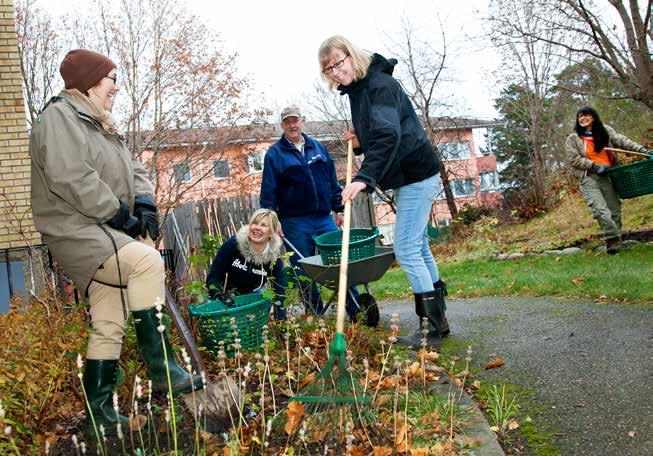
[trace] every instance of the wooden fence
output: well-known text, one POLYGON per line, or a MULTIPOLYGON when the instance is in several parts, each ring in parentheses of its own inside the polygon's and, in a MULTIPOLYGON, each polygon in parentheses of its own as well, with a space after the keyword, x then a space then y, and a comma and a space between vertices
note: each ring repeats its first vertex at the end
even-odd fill
MULTIPOLYGON (((170 212, 165 221, 163 228, 163 238, 166 249, 171 249, 173 253, 176 279, 181 282, 196 279, 203 280, 207 271, 198 271, 192 272, 188 259, 202 242, 205 234, 214 236, 218 235, 225 239, 235 234, 239 228, 248 223, 250 217, 259 207, 259 194, 217 199, 208 199, 200 201, 190 201, 170 212)), ((354 202, 352 209, 352 227, 368 227, 374 225, 374 210, 371 199, 368 194, 361 192, 354 202)))

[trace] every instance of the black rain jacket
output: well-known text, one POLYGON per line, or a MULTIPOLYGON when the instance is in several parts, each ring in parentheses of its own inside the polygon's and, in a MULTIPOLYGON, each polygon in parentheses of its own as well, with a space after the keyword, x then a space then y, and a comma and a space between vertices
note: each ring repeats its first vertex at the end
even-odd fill
POLYGON ((378 54, 373 55, 366 77, 347 86, 339 86, 340 93, 349 95, 353 125, 361 147, 355 150, 356 155, 364 153, 365 157, 358 174, 353 180, 364 182, 368 186, 366 190, 371 193, 376 185, 383 190, 394 189, 429 178, 439 172, 439 161, 407 95, 397 80, 391 76, 397 61, 393 59, 388 60, 378 54))

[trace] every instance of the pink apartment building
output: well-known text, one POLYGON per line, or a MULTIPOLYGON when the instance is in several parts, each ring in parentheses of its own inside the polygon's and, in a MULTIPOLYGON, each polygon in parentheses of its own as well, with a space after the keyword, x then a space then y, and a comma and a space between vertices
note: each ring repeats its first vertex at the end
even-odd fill
MULTIPOLYGON (((226 140, 216 132, 199 135, 195 132, 177 131, 159 150, 159 181, 158 198, 161 204, 176 206, 191 199, 220 198, 244 195, 255 195, 259 193, 265 152, 281 135, 280 125, 256 124, 241 128, 231 139, 226 140), (175 188, 184 191, 180 198, 175 198, 175 188), (219 136, 223 139, 210 140, 219 136)), ((466 204, 496 206, 502 201, 496 159, 486 135, 489 129, 499 125, 496 121, 462 118, 439 118, 434 120, 439 149, 443 155, 458 208, 466 204)), ((344 146, 339 139, 346 126, 343 122, 306 122, 305 133, 321 141, 328 148, 337 164, 338 175, 344 180, 345 172, 344 146)), ((394 214, 389 206, 376 196, 373 198, 377 225, 388 235, 394 223, 394 214)), ((444 189, 440 186, 433 209, 433 219, 446 224, 451 218, 445 199, 444 189)))

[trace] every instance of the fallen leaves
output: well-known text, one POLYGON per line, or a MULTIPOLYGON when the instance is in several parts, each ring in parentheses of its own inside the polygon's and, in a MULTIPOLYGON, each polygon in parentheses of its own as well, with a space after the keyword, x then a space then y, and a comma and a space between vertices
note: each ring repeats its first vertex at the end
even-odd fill
POLYGON ((419 359, 423 359, 427 361, 435 361, 439 358, 439 354, 435 351, 431 351, 427 352, 426 350, 422 349, 420 349, 418 353, 418 357, 419 359))
POLYGON ((502 359, 498 358, 486 364, 484 367, 486 370, 489 369, 496 368, 504 365, 505 363, 506 362, 502 359))
POLYGON ((390 447, 384 446, 373 446, 373 456, 388 456, 392 455, 393 451, 390 447))
POLYGON ((587 279, 584 277, 578 277, 571 280, 571 283, 577 286, 579 286, 583 284, 583 282, 587 279))
POLYGON ((293 433, 299 426, 301 422, 302 418, 304 414, 304 409, 303 405, 299 402, 295 401, 291 401, 288 406, 285 412, 286 414, 287 420, 286 424, 284 428, 285 432, 289 435, 293 433))
POLYGON ((299 384, 299 389, 301 389, 308 385, 308 384, 313 383, 316 377, 316 373, 315 372, 311 372, 311 373, 307 375, 303 378, 299 384))
POLYGON ((145 425, 147 421, 147 418, 143 415, 138 414, 140 415, 131 416, 129 419, 129 426, 131 431, 136 432, 144 428, 145 425))
POLYGON ((407 422, 399 421, 395 438, 395 450, 399 453, 404 453, 410 451, 412 437, 410 432, 410 427, 407 422))

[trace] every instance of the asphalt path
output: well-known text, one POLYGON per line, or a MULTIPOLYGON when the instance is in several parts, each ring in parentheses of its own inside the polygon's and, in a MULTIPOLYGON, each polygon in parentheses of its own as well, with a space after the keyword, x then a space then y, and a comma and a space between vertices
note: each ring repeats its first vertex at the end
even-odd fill
MULTIPOLYGON (((524 391, 523 409, 541 428, 553 433, 553 443, 563 455, 653 455, 653 305, 614 304, 576 301, 545 297, 527 298, 488 297, 473 299, 448 300, 448 315, 452 332, 452 346, 461 347, 472 344, 474 364, 481 366, 495 358, 505 359, 505 366, 481 372, 481 380, 504 381, 524 391)), ((379 303, 385 320, 393 313, 399 313, 402 328, 413 331, 417 324, 412 301, 379 303)))

